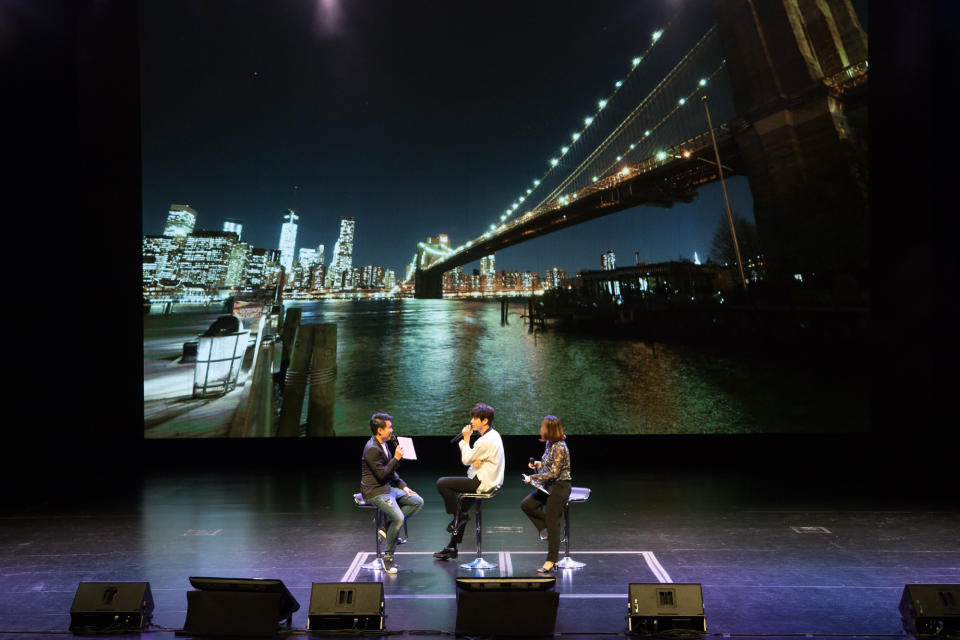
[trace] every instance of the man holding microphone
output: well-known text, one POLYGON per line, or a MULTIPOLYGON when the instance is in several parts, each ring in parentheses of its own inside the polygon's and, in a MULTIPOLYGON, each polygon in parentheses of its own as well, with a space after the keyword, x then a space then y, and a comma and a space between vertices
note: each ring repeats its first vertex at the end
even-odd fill
POLYGON ((463 493, 488 492, 500 487, 503 483, 505 463, 503 444, 500 434, 492 428, 494 417, 494 409, 486 404, 479 403, 471 409, 471 424, 464 427, 458 443, 461 453, 461 462, 468 467, 466 477, 443 477, 437 480, 437 489, 444 501, 445 511, 455 518, 446 528, 452 534, 448 545, 440 551, 433 554, 437 559, 452 559, 458 556, 457 545, 461 542, 469 515, 468 511, 475 501, 470 499, 463 500, 461 505, 460 522, 456 520, 458 496, 463 493), (471 432, 475 430, 481 434, 472 447, 469 443, 471 432))
POLYGON ((385 537, 386 547, 383 561, 385 572, 392 574, 398 573, 393 558, 398 534, 405 519, 420 511, 424 503, 423 499, 407 485, 399 476, 396 470, 404 450, 398 445, 391 456, 386 443, 393 439, 392 416, 384 413, 378 413, 371 416, 370 425, 372 436, 364 447, 362 461, 361 492, 365 502, 376 505, 390 523, 386 531, 380 531, 379 535, 385 537))

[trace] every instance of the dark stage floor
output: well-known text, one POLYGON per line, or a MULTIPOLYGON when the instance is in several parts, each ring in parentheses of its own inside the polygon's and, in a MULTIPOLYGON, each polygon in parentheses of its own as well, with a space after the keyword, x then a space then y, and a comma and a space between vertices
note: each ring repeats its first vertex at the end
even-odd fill
MULTIPOLYGON (((593 489, 589 502, 572 506, 572 557, 587 566, 558 574, 556 590, 561 594, 555 632, 589 637, 624 633, 628 585, 633 582, 686 582, 702 584, 708 634, 753 635, 798 634, 901 636, 898 605, 905 583, 960 583, 959 515, 947 500, 911 500, 909 490, 894 497, 872 481, 847 474, 831 480, 830 471, 812 467, 774 473, 658 469, 630 471, 612 468, 574 471, 574 485, 593 489)), ((430 554, 445 545, 447 520, 434 486, 436 476, 457 473, 456 461, 430 469, 405 462, 403 477, 426 498, 426 508, 409 522, 410 541, 399 548, 397 576, 374 573, 358 566, 373 555, 375 541, 371 515, 353 505, 359 472, 147 470, 131 479, 88 475, 45 496, 3 509, 0 536, 0 637, 42 637, 68 633, 70 607, 80 581, 149 581, 155 602, 153 638, 172 638, 185 621, 189 575, 281 579, 301 605, 292 622, 302 632, 306 624, 312 582, 384 581, 388 632, 438 638, 453 633, 456 613, 454 578, 472 574, 458 565, 471 559, 476 549, 469 534, 457 562, 435 561, 430 554)), ((484 507, 484 557, 500 566, 484 575, 532 575, 545 558, 545 548, 518 507, 527 490, 516 468, 509 469, 504 489, 484 507)))

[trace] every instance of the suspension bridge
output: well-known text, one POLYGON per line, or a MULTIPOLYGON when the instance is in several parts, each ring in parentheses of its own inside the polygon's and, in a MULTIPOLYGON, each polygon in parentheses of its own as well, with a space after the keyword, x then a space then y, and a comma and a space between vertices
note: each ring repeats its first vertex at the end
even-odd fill
POLYGON ((625 209, 644 206, 668 207, 693 200, 699 187, 724 175, 747 175, 753 193, 758 229, 774 273, 804 270, 855 272, 865 267, 866 205, 866 130, 849 114, 865 112, 868 67, 866 37, 848 0, 788 0, 783 3, 760 3, 755 0, 716 0, 717 21, 690 43, 689 29, 679 28, 683 14, 652 34, 645 50, 631 61, 630 68, 550 158, 542 175, 519 189, 515 198, 475 237, 456 248, 419 243, 416 259, 416 297, 441 298, 443 273, 519 243, 625 209))

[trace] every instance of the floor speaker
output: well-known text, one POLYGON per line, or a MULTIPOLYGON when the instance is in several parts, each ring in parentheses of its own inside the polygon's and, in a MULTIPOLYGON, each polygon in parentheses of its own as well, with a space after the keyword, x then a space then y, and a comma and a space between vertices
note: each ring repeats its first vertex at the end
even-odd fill
POLYGON ((75 633, 103 633, 142 630, 151 622, 154 603, 150 587, 148 582, 80 582, 70 611, 71 619, 69 630, 75 633))
POLYGON ((183 635, 208 636, 266 637, 273 636, 278 630, 281 595, 277 593, 214 591, 187 591, 187 612, 183 630, 183 635))
POLYGON ((960 630, 960 584, 907 584, 904 588, 899 608, 904 629, 908 634, 933 635, 956 635, 960 630))
POLYGON ((545 585, 542 578, 512 578, 508 580, 497 578, 473 578, 472 584, 462 584, 458 578, 457 609, 455 628, 457 634, 524 636, 548 636, 554 633, 560 595, 553 590, 554 582, 545 585))
POLYGON ((313 583, 312 586, 307 628, 311 630, 384 630, 384 599, 383 582, 374 583, 313 583))
POLYGON ((633 633, 650 634, 673 630, 706 631, 701 585, 693 583, 630 583, 629 588, 629 602, 628 630, 633 633))

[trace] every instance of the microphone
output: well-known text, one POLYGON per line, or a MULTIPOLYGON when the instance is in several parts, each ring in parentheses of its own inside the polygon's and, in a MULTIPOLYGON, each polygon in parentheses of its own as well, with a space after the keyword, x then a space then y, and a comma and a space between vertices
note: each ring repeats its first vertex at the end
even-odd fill
POLYGON ((462 431, 455 436, 455 437, 450 440, 450 443, 453 444, 457 443, 464 438, 462 431))

